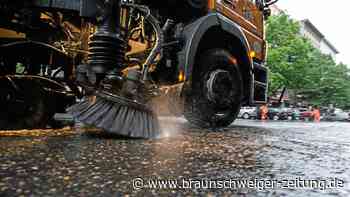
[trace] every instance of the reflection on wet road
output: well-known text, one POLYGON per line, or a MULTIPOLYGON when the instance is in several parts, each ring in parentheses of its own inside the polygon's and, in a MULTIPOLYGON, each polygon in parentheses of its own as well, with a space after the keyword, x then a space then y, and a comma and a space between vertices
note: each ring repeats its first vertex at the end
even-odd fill
POLYGON ((34 135, 5 135, 0 131, 0 196, 41 196, 45 195, 54 196, 116 196, 123 194, 145 196, 154 194, 165 195, 175 195, 179 192, 185 195, 202 194, 206 196, 240 194, 238 195, 277 196, 285 195, 292 196, 350 196, 350 123, 299 123, 279 122, 267 123, 251 121, 239 121, 229 128, 213 131, 200 130, 190 126, 182 119, 163 119, 164 133, 164 138, 156 140, 133 140, 102 135, 97 131, 85 131, 70 129, 49 132, 38 132, 34 135), (232 179, 292 179, 297 177, 319 180, 329 178, 337 178, 345 181, 345 186, 341 188, 322 191, 318 189, 275 188, 261 191, 253 188, 219 189, 153 189, 133 190, 132 179, 141 178, 145 180, 156 179, 172 179, 176 180, 187 179, 225 180, 232 179))

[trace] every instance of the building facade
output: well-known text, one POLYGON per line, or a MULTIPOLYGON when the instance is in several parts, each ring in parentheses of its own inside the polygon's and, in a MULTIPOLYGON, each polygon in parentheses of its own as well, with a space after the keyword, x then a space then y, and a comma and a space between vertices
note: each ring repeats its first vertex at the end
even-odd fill
POLYGON ((282 13, 283 13, 285 12, 281 9, 275 4, 274 4, 270 6, 271 14, 272 15, 278 15, 282 13))
POLYGON ((329 55, 335 60, 336 59, 336 55, 340 52, 334 47, 334 45, 330 43, 322 33, 312 24, 310 20, 306 19, 301 21, 300 22, 301 27, 300 32, 300 34, 305 37, 309 39, 314 47, 318 49, 324 54, 329 55))
MULTIPOLYGON (((339 52, 330 41, 326 39, 326 38, 309 19, 305 19, 305 20, 300 21, 300 27, 301 25, 300 34, 303 36, 309 39, 314 47, 320 50, 323 54, 330 55, 334 60, 336 59, 336 55, 340 53, 339 52)), ((270 7, 271 9, 271 14, 274 15, 278 15, 286 12, 278 7, 276 3, 270 7)))

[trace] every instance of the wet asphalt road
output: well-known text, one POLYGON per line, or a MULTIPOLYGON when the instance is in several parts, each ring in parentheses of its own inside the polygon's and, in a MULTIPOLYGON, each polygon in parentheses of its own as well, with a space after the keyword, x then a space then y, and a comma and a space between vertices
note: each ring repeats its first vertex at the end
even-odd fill
POLYGON ((207 131, 194 128, 189 125, 182 119, 163 119, 165 137, 157 140, 132 140, 101 135, 98 131, 84 131, 80 129, 66 129, 58 131, 43 131, 6 134, 0 131, 0 196, 136 196, 148 196, 152 195, 167 196, 191 196, 195 195, 210 196, 230 196, 234 194, 240 196, 350 196, 350 123, 320 123, 274 122, 238 121, 231 127, 217 131, 207 131), (251 180, 255 179, 278 180, 293 180, 298 178, 305 180, 335 180, 343 182, 341 187, 323 190, 319 188, 294 188, 276 187, 267 189, 249 188, 203 189, 196 188, 188 189, 151 189, 147 188, 136 190, 133 186, 133 181, 137 178, 141 178, 146 182, 150 180, 217 180, 251 180))

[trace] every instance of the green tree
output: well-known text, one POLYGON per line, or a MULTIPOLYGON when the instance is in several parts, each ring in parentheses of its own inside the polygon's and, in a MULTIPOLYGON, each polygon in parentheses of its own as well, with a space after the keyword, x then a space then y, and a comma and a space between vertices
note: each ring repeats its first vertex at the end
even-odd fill
POLYGON ((312 49, 312 47, 310 43, 299 35, 300 28, 298 23, 292 20, 287 15, 283 14, 278 16, 272 16, 269 20, 267 26, 267 40, 269 44, 269 53, 267 62, 270 68, 270 75, 272 80, 270 82, 270 93, 274 93, 282 87, 286 87, 290 89, 301 89, 307 82, 305 78, 305 69, 307 69, 304 65, 308 62, 309 54, 312 49))
POLYGON ((350 83, 349 76, 350 70, 345 64, 336 64, 331 57, 323 54, 317 49, 313 47, 310 41, 300 35, 300 26, 298 22, 293 20, 286 14, 282 14, 277 16, 271 16, 267 23, 267 40, 269 44, 269 52, 267 62, 270 69, 270 94, 274 94, 283 87, 293 90, 297 94, 302 94, 306 97, 308 102, 319 105, 335 104, 341 107, 349 106, 350 100, 350 83))

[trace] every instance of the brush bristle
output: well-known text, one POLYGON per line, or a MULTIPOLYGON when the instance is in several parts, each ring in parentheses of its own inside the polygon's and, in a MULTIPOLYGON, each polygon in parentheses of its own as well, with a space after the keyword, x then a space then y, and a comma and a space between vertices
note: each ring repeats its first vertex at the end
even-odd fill
POLYGON ((104 98, 97 96, 94 101, 89 101, 88 99, 69 108, 68 111, 70 113, 78 120, 86 124, 95 126, 104 130, 107 132, 119 135, 126 136, 134 138, 156 138, 160 136, 160 131, 158 119, 156 115, 151 111, 146 111, 138 109, 132 107, 108 100, 104 98))

